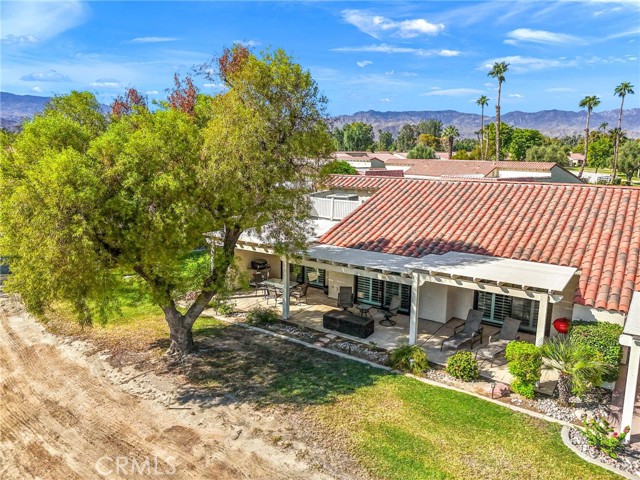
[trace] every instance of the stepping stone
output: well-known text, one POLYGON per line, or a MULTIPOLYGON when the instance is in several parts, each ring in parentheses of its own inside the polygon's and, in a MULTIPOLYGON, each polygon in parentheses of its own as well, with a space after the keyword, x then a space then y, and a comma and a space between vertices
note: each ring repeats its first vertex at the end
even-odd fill
POLYGON ((312 343, 315 344, 313 345, 324 347, 325 345, 325 343, 319 341, 317 342, 312 343))
POLYGON ((329 334, 331 333, 327 334, 326 333, 325 337, 331 339, 335 339, 336 337, 336 335, 334 334, 329 334))
POLYGON ((327 337, 320 337, 319 340, 321 342, 327 343, 331 341, 331 339, 327 337))

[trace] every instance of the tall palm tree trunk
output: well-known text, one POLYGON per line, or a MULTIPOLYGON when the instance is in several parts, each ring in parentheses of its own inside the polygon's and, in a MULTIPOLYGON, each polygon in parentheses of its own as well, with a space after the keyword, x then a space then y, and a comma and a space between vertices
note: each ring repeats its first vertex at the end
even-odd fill
POLYGON ((625 96, 621 94, 621 104, 620 108, 617 128, 615 137, 614 146, 614 157, 612 179, 612 183, 616 183, 615 182, 617 175, 619 145, 619 143, 621 132, 621 123, 623 111, 624 100, 625 96))
POLYGON ((484 104, 481 109, 481 160, 485 160, 486 155, 485 152, 485 141, 484 120, 484 104))
POLYGON ((571 380, 570 376, 563 372, 559 372, 559 376, 557 385, 558 387, 558 400, 559 404, 564 406, 568 405, 571 397, 571 380))
POLYGON ((500 161, 500 108, 501 86, 500 80, 498 84, 498 89, 496 107, 496 161, 500 161))
POLYGON ((590 120, 591 108, 587 108, 587 115, 585 132, 584 149, 584 155, 578 177, 582 178, 587 160, 588 153, 589 139, 589 130, 590 120))

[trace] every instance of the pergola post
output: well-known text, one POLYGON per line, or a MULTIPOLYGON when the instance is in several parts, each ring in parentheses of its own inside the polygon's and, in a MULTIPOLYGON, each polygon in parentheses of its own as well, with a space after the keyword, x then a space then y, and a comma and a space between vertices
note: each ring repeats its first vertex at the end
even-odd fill
POLYGON ((289 261, 287 257, 282 258, 283 264, 283 270, 282 274, 283 284, 282 312, 282 316, 283 320, 288 320, 290 313, 290 274, 289 261))
POLYGON ((544 343, 545 331, 546 331, 547 315, 549 300, 549 296, 545 294, 541 296, 539 302, 539 309, 537 323, 536 336, 535 345, 540 346, 544 343))
POLYGON ((413 274, 411 294, 410 315, 409 338, 409 344, 413 345, 417 343, 418 315, 419 313, 420 285, 420 274, 415 272, 413 274))
MULTIPOLYGON (((633 422, 636 399, 637 391, 637 383, 640 366, 640 346, 634 338, 630 345, 630 353, 627 368, 626 381, 624 395, 624 400, 621 419, 620 429, 623 430, 627 426, 631 427, 633 422)), ((630 434, 626 437, 625 442, 629 441, 631 435, 630 434)))

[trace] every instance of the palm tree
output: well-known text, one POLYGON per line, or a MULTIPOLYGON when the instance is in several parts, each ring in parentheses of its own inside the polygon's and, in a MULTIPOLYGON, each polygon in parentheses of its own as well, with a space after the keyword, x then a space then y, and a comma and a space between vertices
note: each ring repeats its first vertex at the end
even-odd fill
POLYGON ((449 158, 450 159, 452 158, 453 150, 454 139, 459 137, 459 132, 457 128, 452 125, 448 125, 443 131, 443 137, 447 139, 449 158))
POLYGON ((487 75, 498 79, 498 89, 496 107, 496 117, 495 121, 496 127, 496 160, 500 160, 500 109, 501 87, 502 84, 505 80, 504 74, 508 71, 509 64, 503 61, 504 62, 495 62, 491 70, 487 75))
POLYGON ((587 109, 587 115, 585 132, 584 145, 584 157, 578 177, 582 178, 587 159, 589 142, 589 131, 590 117, 592 110, 600 104, 600 100, 597 96, 593 95, 594 96, 587 96, 579 102, 579 107, 587 109))
POLYGON ((615 88, 614 95, 621 97, 621 106, 620 106, 618 122, 614 144, 614 157, 613 168, 612 181, 615 181, 617 173, 618 154, 621 129, 621 124, 623 111, 624 99, 627 94, 634 94, 633 85, 628 82, 623 82, 615 88))
POLYGON ((600 384, 604 375, 610 372, 611 365, 594 356, 592 350, 574 342, 568 335, 559 335, 549 340, 541 346, 541 353, 545 363, 543 369, 558 371, 558 400, 561 405, 568 405, 572 393, 583 394, 589 386, 600 384))
POLYGON ((484 108, 489 104, 489 99, 485 95, 481 95, 475 103, 481 107, 481 160, 485 160, 486 155, 485 148, 485 142, 484 119, 484 108))
POLYGON ((598 130, 602 132, 603 133, 605 132, 608 126, 608 124, 607 122, 602 122, 598 128, 598 130))

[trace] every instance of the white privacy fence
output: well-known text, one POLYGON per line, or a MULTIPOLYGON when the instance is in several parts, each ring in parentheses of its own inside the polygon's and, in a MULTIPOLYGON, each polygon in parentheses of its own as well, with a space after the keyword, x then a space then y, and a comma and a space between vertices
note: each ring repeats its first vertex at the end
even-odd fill
POLYGON ((312 204, 312 215, 318 218, 326 218, 332 220, 340 220, 344 218, 353 211, 360 205, 361 201, 343 200, 329 198, 313 197, 311 198, 312 204))

